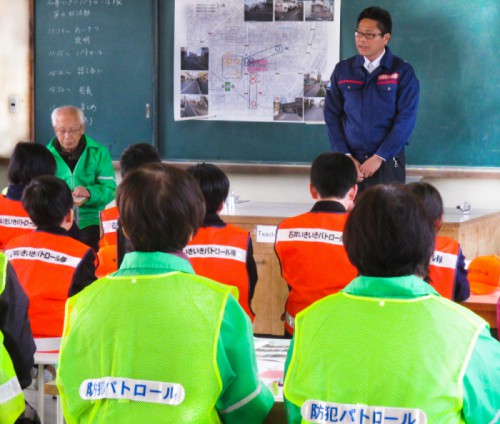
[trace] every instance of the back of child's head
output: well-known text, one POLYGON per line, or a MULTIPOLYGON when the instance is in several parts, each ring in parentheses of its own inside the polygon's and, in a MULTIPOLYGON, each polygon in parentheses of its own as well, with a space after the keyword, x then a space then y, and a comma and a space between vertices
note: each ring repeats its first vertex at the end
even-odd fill
POLYGON ((205 211, 204 199, 197 181, 187 172, 169 165, 158 163, 149 163, 127 173, 117 189, 116 200, 124 233, 130 241, 134 250, 145 252, 161 251, 166 252, 173 252, 182 250, 203 222, 205 211))
POLYGON ((362 276, 391 277, 410 275, 425 277, 428 273, 429 262, 434 250, 435 235, 433 225, 421 201, 409 190, 402 185, 377 185, 368 189, 361 194, 348 218, 344 229, 343 240, 346 251, 351 262, 362 276))
POLYGON ((153 145, 146 143, 139 143, 128 146, 123 152, 120 158, 120 170, 122 178, 127 173, 146 163, 161 163, 161 158, 159 152, 153 145))
POLYGON ((357 183, 357 172, 353 161, 347 156, 340 153, 326 152, 319 155, 312 163, 310 178, 311 184, 322 198, 327 198, 331 197, 338 198, 344 198, 349 191, 357 183))
POLYGON ((426 182, 415 182, 413 183, 407 184, 407 188, 412 192, 420 199, 424 206, 429 216, 436 225, 441 222, 444 211, 443 203, 442 198, 439 192, 435 187, 430 184, 426 182))
POLYGON ((16 144, 9 162, 8 171, 8 179, 11 184, 27 185, 32 179, 41 175, 54 175, 56 171, 56 163, 54 157, 45 146, 31 142, 20 142, 16 144))
POLYGON ((73 199, 72 194, 66 182, 54 176, 48 175, 44 175, 33 179, 24 190, 22 198, 22 204, 33 222, 37 227, 60 226, 66 216, 73 207, 73 199))
POLYGON ((228 196, 230 184, 227 175, 218 167, 209 163, 201 163, 190 167, 186 170, 198 181, 205 200, 207 214, 212 213, 217 213, 220 207, 227 197, 228 196))

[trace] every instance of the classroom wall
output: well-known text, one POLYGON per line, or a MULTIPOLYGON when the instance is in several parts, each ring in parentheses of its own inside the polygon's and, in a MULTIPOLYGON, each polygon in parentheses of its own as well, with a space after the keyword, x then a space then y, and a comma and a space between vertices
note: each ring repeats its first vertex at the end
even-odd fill
MULTIPOLYGON (((13 147, 17 141, 29 138, 29 38, 29 0, 0 0, 0 64, 0 134, 0 157, 9 157, 13 147), (19 97, 18 114, 9 114, 8 98, 11 94, 19 97)), ((311 202, 308 175, 245 174, 229 173, 233 192, 243 200, 284 202, 311 202)), ((441 191, 446 207, 454 207, 465 200, 469 201, 473 208, 500 210, 500 179, 466 179, 426 178, 441 191)), ((7 185, 6 174, 6 163, 0 163, 0 187, 7 185)))
POLYGON ((0 157, 8 157, 17 141, 29 139, 29 32, 29 0, 0 0, 0 105, 0 157), (9 113, 9 96, 18 96, 18 112, 14 113, 9 113))
MULTIPOLYGON (((235 195, 239 195, 241 200, 284 202, 312 202, 309 192, 309 177, 305 175, 271 175, 229 174, 232 189, 235 195)), ((472 208, 500 210, 500 179, 467 179, 425 178, 422 180, 433 184, 441 193, 445 207, 455 208, 459 204, 466 200, 471 204, 472 208)), ((411 180, 417 180, 413 176, 411 180)))

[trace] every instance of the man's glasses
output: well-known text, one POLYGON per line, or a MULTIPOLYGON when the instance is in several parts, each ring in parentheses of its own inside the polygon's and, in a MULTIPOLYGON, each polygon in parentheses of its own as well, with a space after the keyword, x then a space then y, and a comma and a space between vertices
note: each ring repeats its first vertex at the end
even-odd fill
POLYGON ((66 135, 64 134, 71 136, 76 135, 81 131, 81 127, 78 128, 66 129, 59 128, 55 128, 55 132, 58 134, 62 135, 66 135))
POLYGON ((383 34, 381 33, 376 34, 372 33, 366 33, 356 30, 355 33, 354 32, 356 38, 361 38, 363 37, 368 40, 372 40, 376 38, 374 37, 381 36, 382 38, 383 34))

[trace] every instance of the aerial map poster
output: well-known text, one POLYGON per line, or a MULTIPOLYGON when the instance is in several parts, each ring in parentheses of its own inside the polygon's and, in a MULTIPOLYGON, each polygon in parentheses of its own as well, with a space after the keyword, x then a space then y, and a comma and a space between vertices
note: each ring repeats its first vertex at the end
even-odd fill
POLYGON ((175 0, 174 80, 174 114, 176 120, 189 119, 201 119, 242 121, 324 123, 323 112, 325 91, 330 75, 339 59, 340 39, 340 0, 175 0))

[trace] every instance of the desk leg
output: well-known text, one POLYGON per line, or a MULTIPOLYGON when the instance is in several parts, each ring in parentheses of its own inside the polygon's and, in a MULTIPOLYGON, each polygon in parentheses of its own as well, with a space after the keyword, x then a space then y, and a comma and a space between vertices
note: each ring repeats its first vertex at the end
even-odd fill
POLYGON ((37 394, 38 396, 38 403, 37 407, 39 416, 41 421, 41 424, 44 424, 44 365, 42 364, 38 364, 38 373, 37 378, 38 390, 37 394))
POLYGON ((61 396, 57 396, 56 413, 56 423, 59 424, 64 424, 64 420, 62 411, 62 407, 60 397, 61 396))

